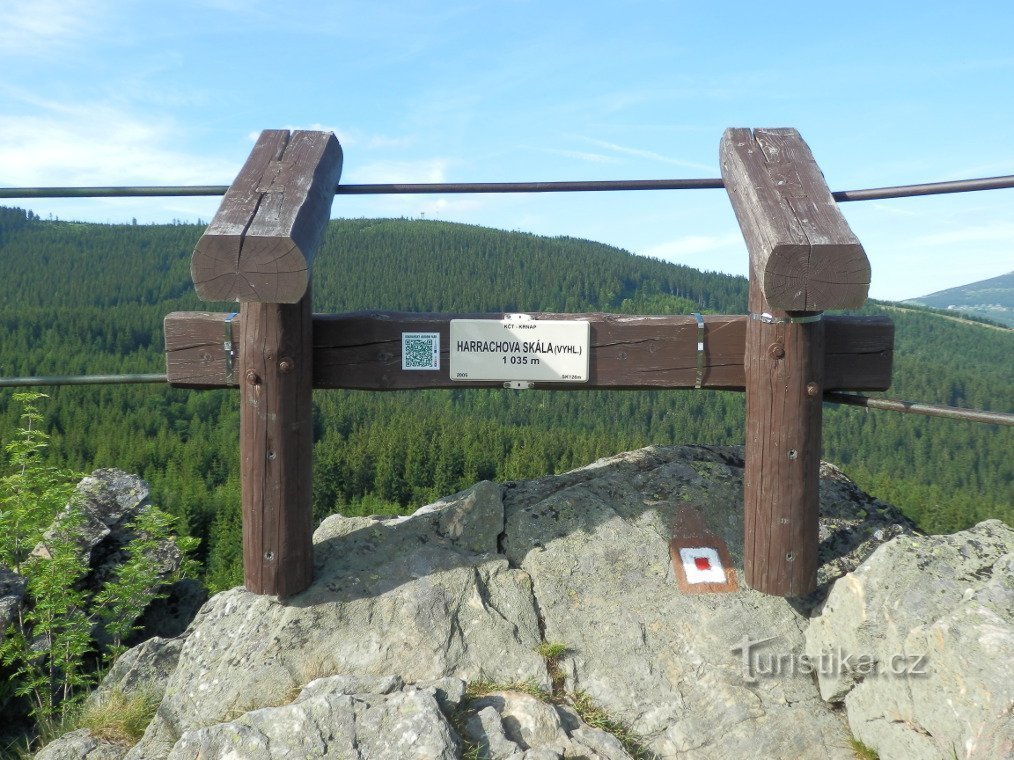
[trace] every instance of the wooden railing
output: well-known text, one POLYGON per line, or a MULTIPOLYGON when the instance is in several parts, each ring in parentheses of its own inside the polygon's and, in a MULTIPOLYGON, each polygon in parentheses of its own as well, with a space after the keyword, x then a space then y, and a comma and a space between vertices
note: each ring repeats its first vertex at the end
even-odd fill
POLYGON ((337 315, 310 315, 311 264, 327 221, 342 162, 341 148, 332 133, 264 131, 193 254, 192 275, 201 299, 240 301, 240 314, 170 313, 165 322, 168 380, 174 386, 196 388, 239 386, 241 393, 241 458, 245 584, 254 593, 286 596, 302 591, 312 580, 311 503, 311 388, 363 388, 373 390, 446 387, 587 388, 716 388, 747 391, 744 552, 746 582, 760 592, 799 597, 815 589, 817 564, 817 501, 823 393, 833 390, 883 390, 890 386, 894 325, 886 318, 823 317, 824 310, 860 306, 867 298, 871 272, 865 253, 841 215, 806 144, 794 129, 729 129, 721 140, 722 175, 750 252, 749 316, 626 316, 602 314, 452 315, 379 312, 337 315), (588 322, 587 339, 573 350, 585 356, 585 373, 550 378, 516 369, 478 379, 452 369, 463 348, 452 341, 457 320, 505 322, 507 316, 535 324, 588 322), (404 366, 405 334, 430 336, 434 365, 424 372, 404 366))

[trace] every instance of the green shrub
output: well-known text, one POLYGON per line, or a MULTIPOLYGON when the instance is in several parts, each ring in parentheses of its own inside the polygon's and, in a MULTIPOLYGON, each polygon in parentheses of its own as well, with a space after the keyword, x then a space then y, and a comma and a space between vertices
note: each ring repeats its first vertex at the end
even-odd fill
POLYGON ((159 584, 171 584, 193 571, 194 563, 187 558, 197 540, 172 537, 171 518, 152 506, 142 511, 128 529, 136 536, 125 548, 126 560, 102 589, 92 595, 80 583, 90 570, 80 537, 86 514, 75 499, 75 484, 81 475, 43 464, 41 455, 50 437, 41 429, 42 417, 35 403, 45 395, 33 392, 14 394, 14 400, 23 404, 20 429, 4 449, 7 457, 0 468, 0 564, 26 578, 26 597, 0 641, 0 664, 8 669, 7 694, 26 698, 37 727, 56 722, 71 713, 99 677, 99 665, 108 665, 124 648, 125 639, 138 628, 136 620, 149 603, 160 596, 159 584), (161 579, 156 549, 172 541, 184 558, 178 570, 161 579), (111 644, 98 652, 92 635, 98 629, 111 644))

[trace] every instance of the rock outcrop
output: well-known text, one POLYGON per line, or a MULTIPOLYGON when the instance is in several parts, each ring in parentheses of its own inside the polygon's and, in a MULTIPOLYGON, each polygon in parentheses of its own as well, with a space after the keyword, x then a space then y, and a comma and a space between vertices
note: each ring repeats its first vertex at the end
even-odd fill
MULTIPOLYGON (((125 558, 124 547, 134 538, 129 525, 150 504, 148 484, 137 476, 115 469, 99 469, 81 480, 76 489, 76 498, 86 517, 80 536, 81 549, 91 566, 85 584, 92 591, 98 590, 112 577, 125 558)), ((134 640, 138 641, 154 636, 172 637, 181 634, 207 598, 200 585, 193 580, 182 580, 165 589, 167 597, 155 601, 146 609, 140 621, 141 630, 134 640)), ((158 565, 160 577, 166 578, 178 569, 183 558, 175 544, 165 542, 151 560, 158 565)))
POLYGON ((903 537, 880 548, 858 569, 835 584, 823 608, 808 628, 806 652, 815 663, 823 656, 827 666, 817 670, 821 695, 831 702, 844 703, 852 733, 884 758, 997 758, 1014 756, 1014 672, 1014 530, 996 519, 949 536, 903 537))
POLYGON ((742 459, 738 448, 653 447, 613 457, 563 475, 501 485, 485 482, 403 518, 329 516, 315 533, 316 571, 313 586, 292 598, 261 597, 236 588, 208 600, 183 636, 153 640, 124 654, 102 687, 130 692, 160 682, 162 702, 142 741, 125 755, 130 759, 459 757, 466 751, 497 760, 660 758, 853 758, 850 729, 884 758, 1004 756, 1010 738, 1011 530, 995 521, 951 537, 919 538, 897 510, 864 494, 832 465, 822 466, 819 589, 807 599, 784 600, 742 587, 731 593, 692 594, 679 591, 668 547, 686 528, 687 509, 698 515, 697 527, 724 542, 733 568, 742 579, 742 459), (823 673, 815 663, 827 647, 884 657, 926 652, 932 680, 875 681, 856 669, 823 673), (625 744, 600 728, 623 726, 625 744))
MULTIPOLYGON (((308 591, 287 599, 259 597, 237 588, 210 599, 190 627, 155 720, 128 758, 187 757, 222 757, 237 741, 256 757, 295 757, 270 731, 274 718, 309 727, 328 703, 383 714, 394 700, 427 726, 414 728, 437 748, 444 735, 425 686, 440 678, 554 690, 554 677, 536 648, 547 640, 567 647, 555 670, 557 692, 579 694, 638 735, 642 745, 664 757, 851 757, 845 723, 821 698, 810 676, 800 673, 764 678, 744 672, 742 655, 733 649, 743 641, 779 635, 778 647, 797 656, 802 653, 808 613, 835 578, 858 566, 879 544, 911 528, 898 511, 865 495, 833 468, 826 468, 821 491, 821 592, 812 599, 789 602, 744 588, 732 594, 684 594, 677 588, 668 550, 678 512, 690 505, 701 514, 709 530, 726 540, 733 564, 742 569, 742 459, 738 448, 653 447, 607 459, 564 475, 502 486, 485 482, 403 518, 328 517, 315 533, 316 579, 308 591), (331 687, 352 680, 395 679, 391 692, 331 687)), ((623 757, 614 741, 586 726, 563 705, 533 707, 526 696, 505 691, 458 705, 464 720, 449 736, 478 744, 497 757, 623 757)))

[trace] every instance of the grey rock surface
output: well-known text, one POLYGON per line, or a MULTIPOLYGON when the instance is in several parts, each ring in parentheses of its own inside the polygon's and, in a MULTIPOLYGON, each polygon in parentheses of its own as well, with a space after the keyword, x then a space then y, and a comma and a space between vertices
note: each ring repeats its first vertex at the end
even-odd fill
POLYGON ((997 758, 1014 756, 1014 530, 996 519, 949 536, 902 537, 878 549, 859 569, 837 582, 807 633, 807 654, 816 662, 823 655, 828 665, 817 670, 822 697, 845 704, 852 732, 884 758, 997 758))
POLYGON ((497 691, 471 702, 465 712, 465 731, 468 738, 479 747, 481 756, 496 760, 534 760, 538 758, 584 758, 588 760, 627 760, 631 757, 615 737, 603 731, 586 726, 572 711, 546 703, 526 693, 505 691, 497 691))
POLYGON ((35 760, 121 760, 128 750, 124 747, 95 738, 87 729, 79 729, 66 734, 52 742, 35 755, 35 760))
POLYGON ((406 685, 397 677, 360 678, 337 676, 313 681, 289 704, 249 711, 232 721, 185 732, 167 756, 172 760, 243 758, 247 760, 311 760, 315 758, 346 758, 360 760, 395 758, 426 760, 452 760, 461 756, 456 735, 441 710, 433 688, 421 689, 406 685))
MULTIPOLYGON (((102 578, 117 561, 116 555, 129 540, 126 534, 126 526, 149 502, 149 489, 146 483, 140 478, 117 469, 98 469, 80 481, 75 490, 75 499, 84 513, 86 518, 79 535, 80 546, 92 568, 92 574, 102 578)), ((35 549, 37 553, 44 553, 45 548, 41 545, 35 549)))
MULTIPOLYGON (((851 757, 842 721, 822 703, 809 675, 796 672, 761 678, 744 671, 741 656, 732 648, 743 641, 779 637, 769 648, 788 659, 801 653, 808 619, 785 600, 743 588, 732 594, 683 594, 674 581, 668 547, 679 506, 696 507, 710 531, 724 539, 736 570, 742 580, 742 461, 738 450, 706 447, 651 448, 624 454, 560 476, 517 484, 505 491, 505 538, 501 541, 510 562, 532 576, 546 641, 565 643, 571 652, 560 662, 569 691, 583 690, 609 714, 630 726, 659 756, 687 758, 762 757, 851 757)), ((875 538, 852 539, 847 526, 863 524, 855 505, 872 500, 838 479, 821 489, 821 515, 832 515, 837 527, 825 527, 824 564, 833 556, 836 567, 861 562, 862 544, 875 538)), ((883 524, 899 524, 898 513, 884 504, 883 524)), ((839 570, 821 567, 825 584, 839 570)))
POLYGON ((162 695, 168 677, 176 668, 184 641, 182 638, 166 639, 154 637, 126 651, 117 659, 96 690, 89 696, 89 700, 100 699, 106 694, 114 690, 127 694, 143 691, 151 691, 162 695))
MULTIPOLYGON (((568 474, 501 486, 485 482, 403 518, 327 517, 315 534, 315 581, 306 592, 286 599, 257 596, 236 588, 208 600, 189 629, 157 714, 131 758, 185 757, 199 746, 206 757, 233 742, 254 757, 318 751, 309 745, 291 749, 272 721, 284 719, 312 736, 324 737, 323 710, 353 716, 357 709, 384 711, 396 704, 414 719, 462 701, 460 681, 529 682, 548 691, 552 686, 546 663, 534 651, 542 641, 565 643, 568 651, 559 662, 567 691, 582 691, 613 718, 629 726, 658 755, 696 760, 733 757, 851 758, 845 721, 821 699, 810 674, 745 668, 737 644, 774 637, 763 653, 798 659, 810 608, 822 599, 786 600, 743 589, 731 594, 683 594, 676 586, 668 551, 678 511, 690 505, 699 511, 711 532, 723 538, 742 579, 742 460, 739 448, 652 447, 603 460, 568 474), (412 686, 342 685, 328 677, 379 678, 393 675, 412 686)), ((505 757, 622 757, 611 738, 584 725, 568 710, 514 699, 473 710, 469 724, 505 757)), ((821 488, 821 579, 824 593, 836 577, 858 566, 880 543, 911 528, 896 510, 867 497, 836 470, 827 469, 821 488)))
POLYGON ((24 598, 26 587, 26 579, 8 568, 0 567, 0 642, 3 641, 7 627, 15 618, 24 598))
POLYGON ((503 525, 501 488, 484 482, 412 517, 387 519, 329 517, 315 532, 316 571, 314 584, 304 593, 282 600, 232 589, 209 600, 192 625, 155 720, 131 757, 157 757, 189 731, 219 723, 235 715, 286 702, 292 691, 322 675, 345 674, 381 675, 395 673, 410 683, 452 676, 470 681, 483 677, 498 681, 531 680, 548 688, 550 679, 544 662, 534 651, 541 640, 531 582, 526 572, 510 568, 505 558, 492 552, 503 525))

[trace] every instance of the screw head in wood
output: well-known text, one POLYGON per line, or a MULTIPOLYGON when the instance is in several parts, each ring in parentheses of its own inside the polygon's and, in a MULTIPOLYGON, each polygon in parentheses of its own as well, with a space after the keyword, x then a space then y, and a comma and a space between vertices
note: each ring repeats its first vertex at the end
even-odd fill
POLYGON ((269 552, 265 552, 263 556, 266 561, 273 561, 275 556, 273 552, 271 551, 267 551, 269 552))
POLYGON ((786 553, 785 558, 787 562, 793 562, 795 558, 795 553, 793 552, 790 552, 786 553))
POLYGON ((252 385, 258 383, 259 379, 256 372, 252 370, 248 370, 245 377, 247 382, 252 385))
POLYGON ((771 358, 776 359, 780 359, 784 358, 785 354, 785 350, 783 345, 779 343, 774 343, 769 346, 768 352, 771 358))
POLYGON ((279 361, 278 368, 280 373, 284 374, 288 374, 292 371, 294 367, 294 363, 291 358, 285 357, 279 361))
POLYGON ((814 382, 812 382, 807 384, 806 389, 807 395, 811 397, 817 397, 820 393, 820 385, 814 382))
POLYGON ((790 449, 787 453, 788 459, 791 460, 796 460, 798 456, 798 452, 794 449, 790 449))

